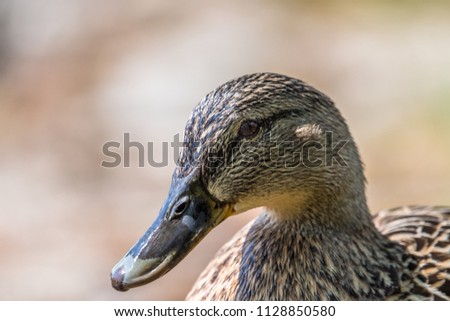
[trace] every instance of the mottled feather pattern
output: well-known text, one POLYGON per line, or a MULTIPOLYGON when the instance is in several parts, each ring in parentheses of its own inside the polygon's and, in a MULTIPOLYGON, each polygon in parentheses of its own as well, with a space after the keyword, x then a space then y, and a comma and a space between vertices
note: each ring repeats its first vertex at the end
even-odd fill
POLYGON ((445 207, 405 207, 381 212, 372 217, 367 206, 365 194, 365 179, 359 153, 344 119, 328 97, 300 80, 272 73, 260 73, 240 77, 221 86, 206 96, 194 110, 185 130, 185 147, 180 155, 179 166, 174 176, 185 176, 199 166, 203 183, 211 195, 217 200, 234 204, 238 212, 263 205, 266 211, 245 227, 223 247, 201 275, 188 296, 192 300, 450 300, 450 250, 449 239, 450 209, 445 207), (221 146, 242 147, 249 143, 256 143, 263 147, 258 158, 263 161, 273 159, 263 137, 268 134, 274 142, 292 141, 296 152, 308 141, 313 140, 323 143, 324 132, 332 132, 334 139, 346 141, 341 156, 345 163, 319 167, 292 166, 292 152, 277 156, 275 166, 257 166, 245 159, 242 153, 231 154, 228 149, 219 150, 221 146), (247 119, 259 122, 261 129, 252 139, 240 139, 237 134, 240 124, 247 119), (234 160, 227 166, 217 162, 212 167, 208 160, 215 150, 225 161, 234 160))
MULTIPOLYGON (((194 109, 185 129, 184 138, 184 147, 178 161, 177 175, 186 176, 195 167, 191 164, 201 164, 205 157, 207 157, 208 148, 217 141, 224 128, 227 128, 234 119, 233 115, 240 114, 243 118, 248 110, 252 110, 256 117, 260 117, 269 110, 273 115, 283 109, 277 110, 275 102, 279 100, 285 100, 286 94, 293 93, 307 97, 312 101, 322 104, 333 104, 329 99, 301 81, 281 75, 265 73, 258 73, 238 78, 227 83, 207 95, 194 109)), ((290 102, 284 101, 285 105, 290 102)))
POLYGON ((390 239, 403 245, 410 254, 417 258, 417 276, 415 280, 416 291, 422 288, 424 294, 428 295, 430 299, 439 300, 450 300, 450 207, 413 206, 403 207, 377 213, 374 217, 375 224, 380 231, 390 239))
POLYGON ((278 222, 265 213, 244 228, 228 243, 220 250, 216 257, 205 270, 188 296, 189 300, 379 300, 400 295, 402 288, 407 288, 411 278, 410 271, 406 270, 409 258, 403 251, 402 247, 374 233, 356 232, 352 234, 316 229, 305 229, 289 222, 278 222), (380 248, 367 247, 363 244, 368 240, 376 241, 380 248))

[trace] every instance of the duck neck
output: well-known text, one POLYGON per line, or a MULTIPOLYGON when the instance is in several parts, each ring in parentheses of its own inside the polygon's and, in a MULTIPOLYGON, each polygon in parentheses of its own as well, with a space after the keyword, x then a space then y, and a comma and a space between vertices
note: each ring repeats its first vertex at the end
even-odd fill
POLYGON ((275 220, 293 222, 303 230, 328 230, 332 231, 339 230, 349 232, 363 230, 369 230, 376 231, 372 221, 372 217, 368 209, 363 186, 361 189, 343 188, 339 194, 332 190, 327 190, 325 187, 317 191, 313 191, 309 193, 297 193, 289 196, 287 200, 283 199, 266 207, 266 212, 275 220))
POLYGON ((343 225, 335 226, 315 225, 304 219, 305 215, 296 220, 282 220, 271 212, 266 212, 259 217, 250 228, 244 245, 242 262, 245 262, 246 277, 239 280, 240 288, 237 298, 244 299, 249 295, 258 300, 276 299, 291 300, 353 300, 357 299, 370 300, 383 299, 401 291, 403 249, 385 238, 372 225, 365 228, 343 228, 343 225))

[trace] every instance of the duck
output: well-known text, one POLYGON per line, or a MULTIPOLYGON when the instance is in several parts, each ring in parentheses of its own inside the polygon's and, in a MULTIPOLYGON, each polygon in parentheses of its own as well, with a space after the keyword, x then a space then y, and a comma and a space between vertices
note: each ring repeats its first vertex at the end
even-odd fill
POLYGON ((365 189, 366 183, 363 166, 358 149, 345 120, 331 99, 321 92, 301 80, 280 74, 263 72, 241 76, 222 85, 207 95, 194 109, 185 127, 183 145, 172 178, 169 193, 155 221, 138 241, 112 269, 111 282, 115 289, 123 291, 152 282, 170 271, 210 232, 225 219, 262 206, 262 212, 223 246, 199 277, 186 299, 191 300, 443 300, 450 300, 450 206, 405 206, 382 211, 372 216, 368 208, 365 189))

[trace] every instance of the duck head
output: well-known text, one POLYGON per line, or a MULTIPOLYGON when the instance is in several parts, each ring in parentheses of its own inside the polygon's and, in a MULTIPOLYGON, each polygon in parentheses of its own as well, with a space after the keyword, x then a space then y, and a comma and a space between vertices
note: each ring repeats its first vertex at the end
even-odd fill
POLYGON ((314 216, 315 224, 322 226, 346 221, 346 216, 329 210, 335 207, 343 208, 341 201, 364 203, 364 181, 358 153, 344 120, 330 99, 320 92, 299 80, 273 73, 259 73, 241 77, 226 83, 207 95, 194 109, 185 129, 184 144, 173 176, 169 193, 156 220, 142 237, 112 270, 111 277, 113 288, 123 291, 151 282, 168 272, 193 249, 206 234, 227 218, 252 208, 263 206, 278 220, 303 219, 306 223, 314 216), (330 212, 330 215, 314 215, 320 212, 330 212))

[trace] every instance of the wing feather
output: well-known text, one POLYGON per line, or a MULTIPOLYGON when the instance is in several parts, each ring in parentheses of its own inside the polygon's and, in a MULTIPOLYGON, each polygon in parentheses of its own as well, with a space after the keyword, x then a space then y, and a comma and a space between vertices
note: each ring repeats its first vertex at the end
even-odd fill
POLYGON ((435 300, 450 300, 450 207, 412 206, 407 207, 401 207, 382 211, 374 215, 374 223, 381 233, 387 236, 391 240, 402 244, 408 252, 418 258, 418 276, 416 282, 418 286, 422 287, 421 291, 425 288, 427 292, 431 294, 435 300))

